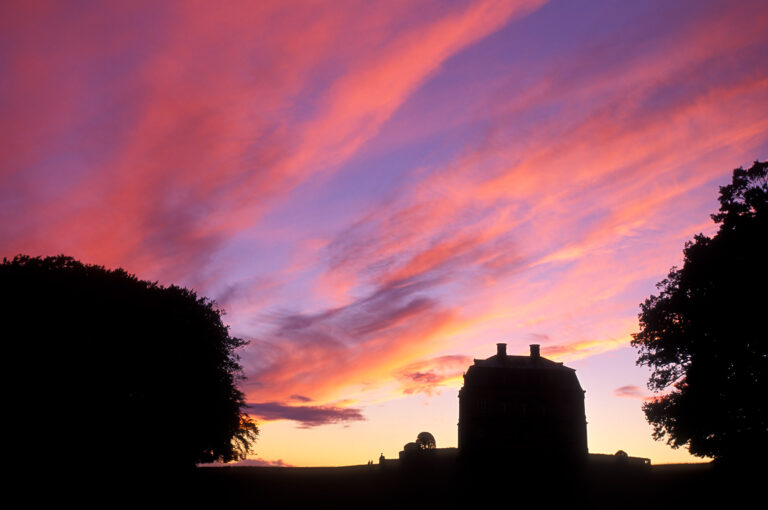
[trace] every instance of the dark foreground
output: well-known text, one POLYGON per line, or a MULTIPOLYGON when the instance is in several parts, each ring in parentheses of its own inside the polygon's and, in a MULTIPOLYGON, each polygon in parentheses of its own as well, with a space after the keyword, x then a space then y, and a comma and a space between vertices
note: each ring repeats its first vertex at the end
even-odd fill
POLYGON ((556 472, 543 468, 534 471, 499 467, 486 473, 447 467, 405 470, 396 465, 318 468, 223 467, 197 469, 178 495, 192 504, 213 507, 268 508, 447 508, 512 507, 552 508, 562 505, 572 508, 709 508, 716 504, 736 508, 747 507, 753 496, 761 493, 765 473, 752 470, 739 473, 705 464, 655 465, 645 469, 583 468, 577 472, 556 472))

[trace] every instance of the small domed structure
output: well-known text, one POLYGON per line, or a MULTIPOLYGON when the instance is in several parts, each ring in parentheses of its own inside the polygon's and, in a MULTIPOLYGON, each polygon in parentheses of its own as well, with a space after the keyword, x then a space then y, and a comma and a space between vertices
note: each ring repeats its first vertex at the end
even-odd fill
POLYGON ((410 442, 406 444, 405 444, 403 448, 403 452, 407 454, 414 453, 419 451, 419 449, 418 445, 414 442, 410 442))
POLYGON ((427 432, 420 432, 417 437, 416 444, 420 450, 434 450, 436 447, 436 442, 434 437, 431 433, 427 432))

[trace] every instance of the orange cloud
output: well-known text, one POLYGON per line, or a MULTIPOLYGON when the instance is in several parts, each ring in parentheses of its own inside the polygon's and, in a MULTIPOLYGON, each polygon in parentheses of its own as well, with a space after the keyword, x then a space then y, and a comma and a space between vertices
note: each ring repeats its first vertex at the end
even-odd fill
POLYGON ((254 357, 246 355, 242 358, 249 378, 246 388, 248 399, 255 402, 299 394, 320 402, 328 402, 350 394, 343 393, 353 387, 374 386, 389 378, 396 368, 402 365, 402 360, 415 359, 431 349, 442 334, 461 322, 455 311, 434 300, 419 295, 430 287, 430 282, 415 281, 407 284, 384 286, 365 297, 342 307, 315 314, 290 313, 277 315, 273 320, 274 327, 262 337, 252 340, 254 357))

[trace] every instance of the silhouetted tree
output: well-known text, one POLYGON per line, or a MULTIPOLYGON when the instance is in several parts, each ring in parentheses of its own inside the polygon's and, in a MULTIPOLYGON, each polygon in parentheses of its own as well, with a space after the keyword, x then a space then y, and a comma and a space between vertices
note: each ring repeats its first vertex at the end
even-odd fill
POLYGON ((667 278, 658 284, 659 296, 653 295, 641 305, 640 330, 633 338, 632 345, 640 350, 637 363, 653 368, 648 387, 657 392, 670 391, 644 404, 643 408, 656 440, 665 438, 672 447, 686 446, 694 456, 707 456, 726 461, 768 453, 768 331, 765 320, 768 305, 768 162, 755 162, 751 169, 734 169, 732 184, 720 188, 720 210, 711 217, 720 227, 712 238, 699 234, 685 246, 683 268, 672 268, 667 278))
POLYGON ((427 432, 422 432, 417 435, 416 444, 419 450, 432 450, 436 448, 436 442, 434 437, 431 433, 427 432))
POLYGON ((156 467, 179 468, 204 461, 243 459, 258 434, 256 424, 243 412, 244 396, 235 383, 242 373, 235 350, 246 342, 230 335, 215 304, 185 288, 143 281, 121 269, 109 270, 62 256, 39 258, 19 256, 0 264, 0 336, 3 340, 5 375, 12 374, 11 409, 5 408, 5 416, 12 416, 17 445, 34 463, 54 458, 67 465, 106 464, 127 469, 156 467))

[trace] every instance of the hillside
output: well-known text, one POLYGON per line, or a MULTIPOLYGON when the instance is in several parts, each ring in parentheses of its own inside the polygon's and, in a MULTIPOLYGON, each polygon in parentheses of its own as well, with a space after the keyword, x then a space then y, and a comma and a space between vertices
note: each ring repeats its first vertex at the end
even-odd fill
POLYGON ((426 471, 402 470, 395 466, 358 466, 323 468, 238 467, 200 468, 195 472, 190 494, 197 503, 247 507, 377 508, 400 508, 416 506, 443 507, 461 507, 494 502, 498 497, 516 504, 542 504, 546 507, 561 503, 577 508, 683 508, 727 497, 733 503, 746 499, 755 486, 748 483, 760 474, 746 475, 723 471, 710 464, 673 464, 653 466, 642 470, 591 469, 576 473, 555 474, 550 470, 529 471, 525 470, 487 473, 465 472, 447 467, 426 471))

